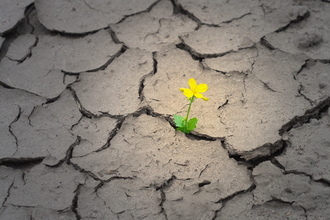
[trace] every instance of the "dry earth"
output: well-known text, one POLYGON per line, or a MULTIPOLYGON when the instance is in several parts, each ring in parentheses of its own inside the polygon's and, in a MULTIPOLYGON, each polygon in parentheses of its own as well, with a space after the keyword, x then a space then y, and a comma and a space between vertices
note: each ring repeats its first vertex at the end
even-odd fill
POLYGON ((278 219, 327 220, 330 214, 330 25, 330 2, 326 0, 199 0, 14 0, 0 0, 0 219, 38 219, 185 220, 278 219), (205 94, 210 101, 196 100, 190 114, 199 119, 196 130, 186 135, 174 129, 173 114, 185 115, 188 102, 178 88, 186 87, 190 77, 208 85, 209 89, 205 94))

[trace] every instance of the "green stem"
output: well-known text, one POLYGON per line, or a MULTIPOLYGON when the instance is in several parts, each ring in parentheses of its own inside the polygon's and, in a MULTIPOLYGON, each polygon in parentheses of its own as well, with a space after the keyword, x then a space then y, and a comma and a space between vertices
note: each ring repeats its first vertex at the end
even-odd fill
POLYGON ((192 96, 190 100, 190 103, 188 109, 187 114, 184 121, 184 133, 186 133, 186 131, 188 124, 188 119, 192 103, 195 101, 195 96, 192 96))

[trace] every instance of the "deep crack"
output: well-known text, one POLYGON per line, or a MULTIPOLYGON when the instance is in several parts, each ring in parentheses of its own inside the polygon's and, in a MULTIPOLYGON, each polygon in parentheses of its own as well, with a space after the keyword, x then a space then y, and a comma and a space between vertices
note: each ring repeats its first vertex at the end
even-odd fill
POLYGON ((35 28, 30 22, 30 21, 29 17, 31 13, 35 10, 36 10, 34 4, 32 4, 26 9, 25 14, 25 15, 27 22, 27 23, 31 28, 32 29, 30 34, 34 34, 35 28))
POLYGON ((68 86, 69 91, 70 90, 77 105, 81 114, 88 118, 98 117, 96 116, 98 115, 95 115, 83 107, 77 95, 75 90, 70 86, 68 86))
MULTIPOLYGON (((171 1, 174 6, 174 12, 177 13, 181 13, 187 16, 192 20, 196 22, 200 26, 202 23, 194 14, 183 8, 181 4, 177 2, 179 1, 177 0, 171 0, 171 1)), ((198 26, 197 29, 199 28, 198 26)))
POLYGON ((211 184, 211 182, 207 180, 205 180, 197 185, 200 187, 204 187, 203 186, 211 184))
MULTIPOLYGON (((112 39, 116 44, 124 44, 124 42, 119 41, 119 40, 115 32, 114 32, 110 26, 109 27, 109 32, 112 39)), ((127 49, 126 45, 125 48, 126 49, 127 49)))
POLYGON ((109 134, 109 136, 107 140, 107 143, 99 149, 94 152, 98 152, 103 150, 109 147, 110 147, 111 144, 110 143, 113 138, 114 138, 121 128, 121 127, 123 123, 126 118, 127 117, 122 117, 120 118, 119 118, 114 128, 109 134))
POLYGON ((239 161, 244 160, 255 163, 257 164, 270 159, 282 152, 286 145, 286 143, 284 140, 280 139, 274 143, 266 143, 254 149, 249 151, 239 152, 231 147, 231 146, 225 139, 222 143, 222 145, 228 152, 230 157, 231 157, 239 161))
POLYGON ((290 21, 290 23, 283 27, 282 27, 275 31, 277 33, 284 31, 290 27, 291 26, 295 24, 299 23, 304 20, 308 18, 310 16, 310 12, 308 11, 307 10, 304 14, 300 15, 297 16, 296 19, 290 21))
POLYGON ((158 69, 157 52, 152 52, 153 64, 153 74, 155 75, 157 73, 158 69))
MULTIPOLYGON (((173 127, 175 129, 177 128, 172 116, 173 115, 165 115, 155 112, 154 111, 150 106, 144 106, 139 113, 142 114, 144 113, 153 117, 159 118, 168 121, 172 128, 173 127)), ((196 140, 215 141, 223 141, 226 139, 223 137, 213 137, 206 134, 202 134, 195 131, 191 131, 190 133, 184 135, 188 138, 192 140, 196 140)))
MULTIPOLYGON (((201 62, 203 59, 208 58, 214 58, 221 57, 231 52, 231 51, 224 52, 222 53, 204 54, 198 52, 184 42, 184 40, 180 35, 179 38, 181 41, 181 43, 177 44, 176 43, 176 47, 180 49, 188 52, 191 56, 193 60, 197 60, 201 62)), ((246 48, 241 48, 244 49, 248 49, 246 48)))
POLYGON ((12 167, 10 168, 25 170, 30 168, 41 163, 43 161, 44 157, 37 157, 35 158, 5 158, 0 161, 0 165, 3 165, 7 167, 12 167))
MULTIPOLYGON (((139 98, 142 104, 143 101, 145 101, 145 97, 143 91, 143 90, 145 86, 145 80, 146 78, 156 74, 157 72, 158 65, 157 56, 157 52, 152 52, 153 66, 153 70, 149 73, 145 75, 140 79, 138 93, 139 98)), ((140 111, 139 109, 138 111, 140 111)))
POLYGON ((4 83, 0 81, 0 86, 1 86, 7 89, 15 89, 15 88, 4 83))
POLYGON ((270 50, 275 50, 276 48, 269 43, 265 38, 265 36, 260 39, 260 44, 264 46, 270 50))
POLYGON ((66 153, 66 154, 65 158, 61 161, 60 161, 56 164, 51 167, 58 166, 63 162, 66 161, 67 164, 70 164, 70 159, 72 158, 72 154, 75 146, 79 145, 80 141, 81 141, 81 137, 79 135, 76 140, 68 149, 66 153))
POLYGON ((296 116, 287 123, 283 125, 281 129, 279 130, 279 134, 282 136, 284 133, 289 131, 294 127, 300 126, 304 124, 304 123, 308 123, 311 119, 319 119, 323 116, 321 115, 328 110, 330 105, 330 97, 327 97, 326 99, 320 102, 315 106, 305 111, 304 115, 300 116, 296 116))
POLYGON ((151 185, 150 187, 155 187, 156 191, 161 190, 163 190, 171 186, 172 183, 176 178, 177 180, 176 176, 172 175, 171 178, 168 179, 164 181, 159 186, 155 185, 151 185))
POLYGON ((75 194, 72 201, 71 209, 75 214, 77 220, 80 220, 82 218, 79 214, 77 208, 78 210, 78 198, 80 193, 80 189, 82 185, 83 184, 78 184, 76 190, 74 192, 75 194))

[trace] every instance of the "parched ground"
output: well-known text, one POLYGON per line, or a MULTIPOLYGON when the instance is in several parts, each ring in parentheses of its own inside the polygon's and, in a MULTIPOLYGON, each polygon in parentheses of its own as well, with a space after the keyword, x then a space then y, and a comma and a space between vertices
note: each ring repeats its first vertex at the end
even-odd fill
POLYGON ((199 0, 0 0, 0 219, 33 219, 37 220, 50 219, 171 220, 254 220, 258 219, 327 220, 330 214, 330 15, 330 0, 199 0), (199 119, 196 129, 189 135, 175 130, 173 114, 185 115, 188 102, 178 88, 187 87, 189 78, 208 84, 209 90, 204 94, 210 101, 197 100, 192 107, 191 116, 199 119))

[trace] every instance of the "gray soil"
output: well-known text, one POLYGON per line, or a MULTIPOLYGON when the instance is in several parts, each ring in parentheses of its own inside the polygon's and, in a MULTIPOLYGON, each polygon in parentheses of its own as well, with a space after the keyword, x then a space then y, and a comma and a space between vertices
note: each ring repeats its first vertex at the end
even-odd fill
POLYGON ((55 0, 0 0, 0 219, 8 220, 79 219, 142 220, 284 220, 328 220, 330 214, 330 2, 326 0, 218 0, 55 0), (189 78, 195 78, 198 83, 206 83, 209 88, 204 94, 210 101, 195 100, 190 115, 199 119, 196 129, 188 135, 175 130, 174 114, 185 116, 188 102, 178 88, 187 88, 189 78))

